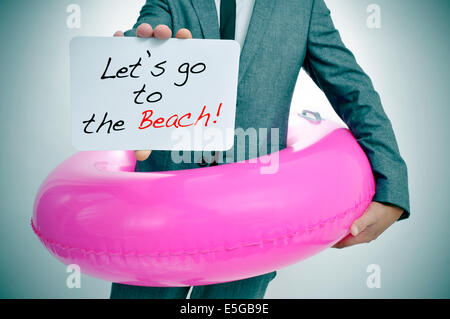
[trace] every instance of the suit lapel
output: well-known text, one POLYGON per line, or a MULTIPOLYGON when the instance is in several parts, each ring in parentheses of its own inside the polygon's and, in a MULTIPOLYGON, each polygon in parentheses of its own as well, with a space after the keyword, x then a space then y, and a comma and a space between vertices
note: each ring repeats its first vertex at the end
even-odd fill
POLYGON ((218 21, 217 11, 214 0, 191 0, 194 8, 198 17, 203 35, 204 39, 220 39, 220 31, 218 21))
MULTIPOLYGON (((265 34, 265 30, 270 27, 270 17, 276 0, 255 0, 255 2, 246 37, 241 53, 240 58, 239 81, 241 80, 251 61, 253 56, 256 54, 258 47, 265 34)), ((220 32, 217 15, 217 11, 214 0, 191 0, 194 8, 198 17, 204 38, 211 39, 220 39, 220 32)))
POLYGON ((255 0, 255 2, 246 37, 243 47, 241 51, 240 59, 239 82, 242 79, 253 57, 256 53, 259 45, 265 34, 266 29, 271 27, 269 22, 275 2, 275 0, 255 0))

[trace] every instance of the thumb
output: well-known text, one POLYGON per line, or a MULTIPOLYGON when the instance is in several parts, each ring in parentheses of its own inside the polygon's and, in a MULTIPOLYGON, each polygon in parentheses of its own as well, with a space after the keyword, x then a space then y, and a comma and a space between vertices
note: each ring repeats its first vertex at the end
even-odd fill
POLYGON ((351 235, 356 236, 366 229, 366 228, 374 222, 374 220, 372 212, 369 208, 361 217, 354 221, 351 227, 351 235))

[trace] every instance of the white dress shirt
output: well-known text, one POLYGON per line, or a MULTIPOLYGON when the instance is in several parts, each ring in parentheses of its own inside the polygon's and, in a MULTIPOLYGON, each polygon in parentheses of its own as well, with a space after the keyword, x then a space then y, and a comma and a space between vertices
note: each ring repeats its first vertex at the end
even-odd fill
MULTIPOLYGON (((236 16, 235 35, 235 39, 240 45, 242 49, 246 36, 249 24, 253 9, 255 0, 236 0, 236 16)), ((215 0, 216 10, 217 8, 218 19, 219 25, 220 27, 220 8, 221 0, 215 0)))

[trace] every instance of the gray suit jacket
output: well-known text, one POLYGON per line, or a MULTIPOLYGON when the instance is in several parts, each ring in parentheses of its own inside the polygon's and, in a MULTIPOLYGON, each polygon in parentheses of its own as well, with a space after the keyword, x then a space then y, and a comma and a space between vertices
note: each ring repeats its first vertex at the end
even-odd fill
MULTIPOLYGON (((409 216, 409 200, 406 164, 400 156, 399 151, 391 124, 384 111, 378 94, 374 89, 370 79, 358 65, 352 53, 344 46, 330 16, 330 12, 323 0, 256 0, 244 45, 241 52, 239 72, 236 118, 236 128, 279 128, 279 148, 286 147, 287 126, 291 100, 300 69, 303 67, 319 87, 323 90, 334 109, 349 127, 367 155, 371 163, 377 186, 374 200, 398 206, 405 210, 401 220, 409 216)), ((220 39, 220 35, 216 8, 213 0, 147 0, 133 29, 126 32, 125 36, 134 36, 136 27, 143 22, 148 23, 154 27, 160 24, 168 25, 175 34, 180 28, 186 28, 191 31, 194 38, 220 39)), ((191 152, 192 162, 177 164, 172 161, 169 151, 153 151, 148 160, 137 163, 136 171, 155 171, 197 168, 198 152, 191 152)), ((271 144, 270 137, 263 143, 271 144)), ((244 157, 249 158, 247 150, 244 157)))

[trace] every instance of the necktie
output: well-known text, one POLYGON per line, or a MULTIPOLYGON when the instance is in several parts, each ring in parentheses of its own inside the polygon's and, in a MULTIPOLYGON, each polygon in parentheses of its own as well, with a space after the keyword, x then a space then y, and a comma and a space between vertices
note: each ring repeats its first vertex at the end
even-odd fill
POLYGON ((236 9, 236 0, 221 0, 220 9, 220 31, 221 39, 229 39, 234 40, 235 36, 236 9))

